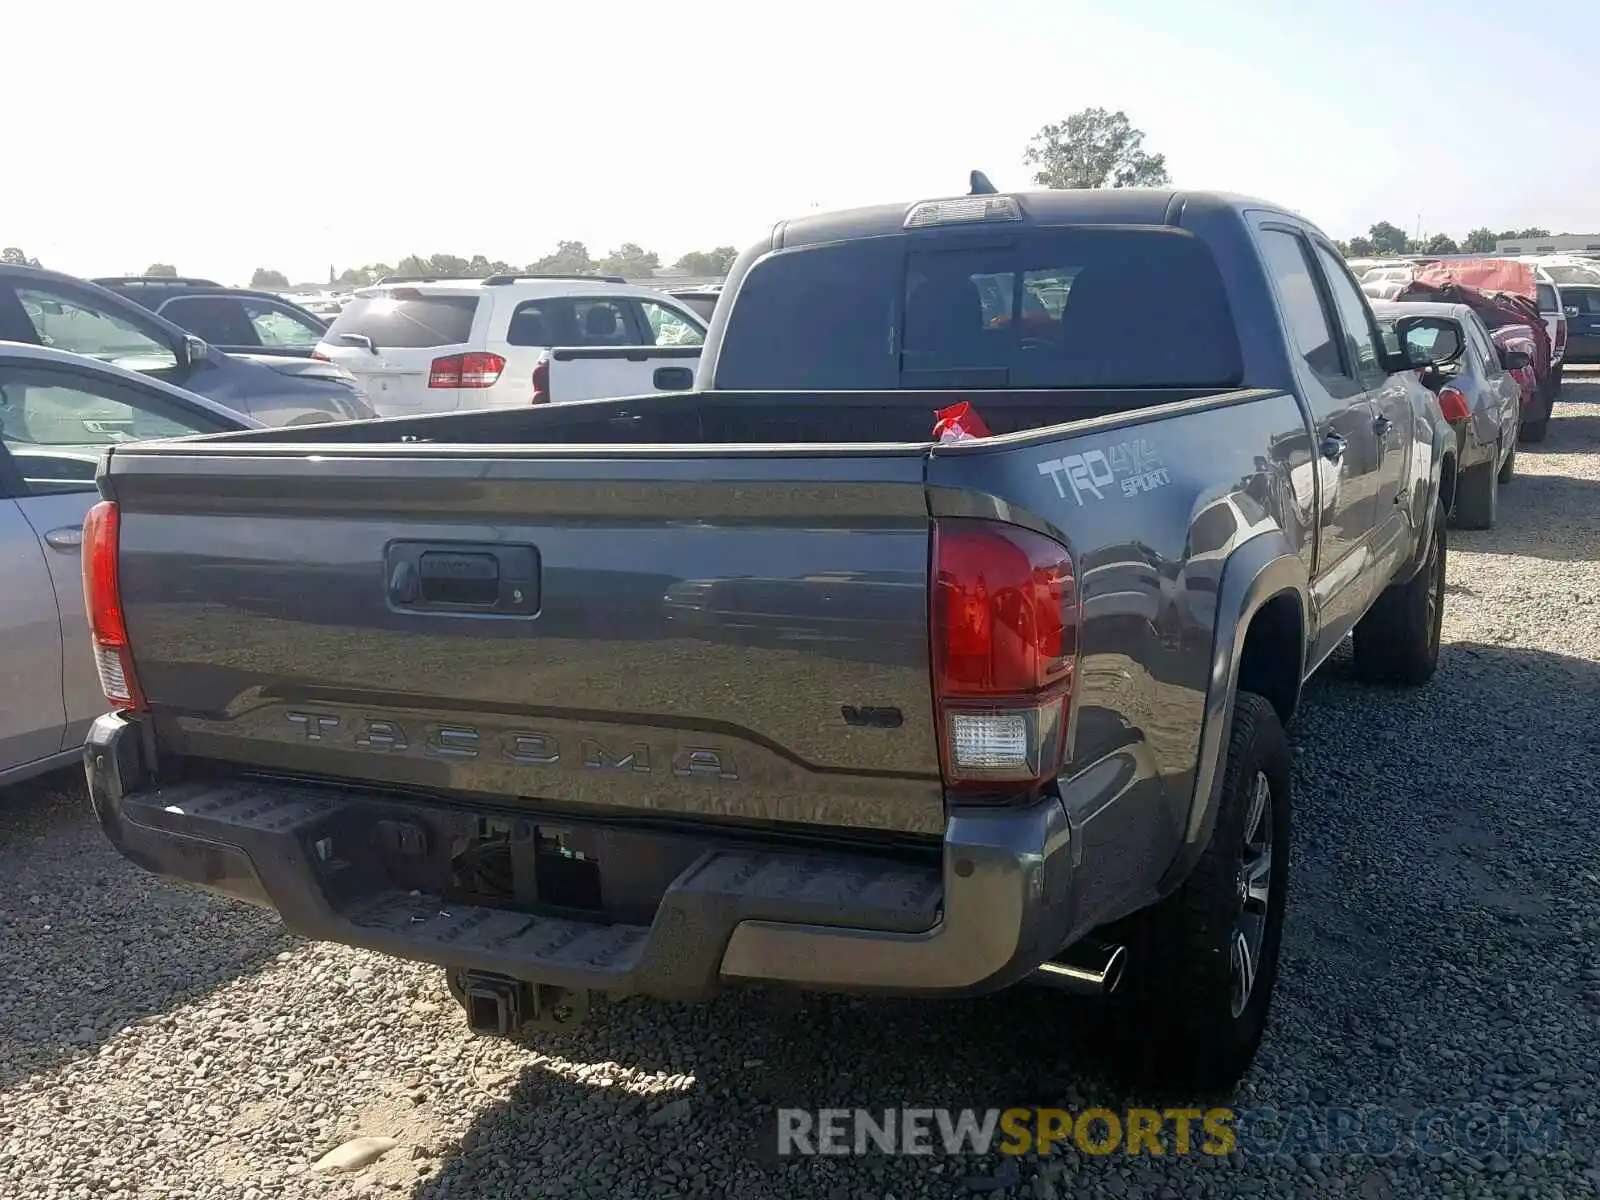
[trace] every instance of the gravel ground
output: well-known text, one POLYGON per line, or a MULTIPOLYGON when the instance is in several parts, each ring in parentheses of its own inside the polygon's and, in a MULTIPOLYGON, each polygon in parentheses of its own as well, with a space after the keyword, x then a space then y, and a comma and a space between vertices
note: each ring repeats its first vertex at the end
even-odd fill
POLYGON ((630 1002, 599 1008, 576 1034, 519 1045, 469 1038, 437 971, 287 937, 270 914, 164 885, 116 857, 88 816, 79 786, 57 780, 0 795, 0 1196, 325 1197, 685 1196, 871 1198, 988 1194, 1022 1196, 1589 1196, 1600 1195, 1600 867, 1591 802, 1600 746, 1600 375, 1572 380, 1544 447, 1524 449, 1495 532, 1453 535, 1445 655, 1437 680, 1419 695, 1361 687, 1338 658, 1313 682, 1297 727, 1297 872, 1274 1026, 1239 1106, 1377 1106, 1405 1117, 1434 1106, 1516 1106, 1559 1115, 1563 1137, 1556 1153, 1369 1157, 1301 1141, 1279 1156, 1088 1156, 1073 1149, 1049 1159, 777 1159, 773 1106, 1099 1104, 1115 1109, 1137 1102, 1104 1081, 1051 998, 1027 992, 969 1004, 925 1005, 739 993, 700 1008, 630 1002), (309 1169, 321 1154, 361 1135, 396 1143, 366 1170, 328 1176, 309 1169))

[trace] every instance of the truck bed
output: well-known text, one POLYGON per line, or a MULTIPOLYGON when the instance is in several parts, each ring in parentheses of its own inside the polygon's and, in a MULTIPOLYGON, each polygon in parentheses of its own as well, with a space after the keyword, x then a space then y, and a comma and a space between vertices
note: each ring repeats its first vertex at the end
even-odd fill
POLYGON ((840 447, 852 444, 927 444, 930 440, 935 412, 962 399, 970 400, 994 435, 1016 433, 1224 395, 1228 389, 1211 388, 997 391, 715 392, 663 393, 486 412, 446 414, 284 429, 265 435, 219 435, 206 440, 213 445, 239 442, 374 444, 416 441, 465 445, 609 445, 643 447, 722 445, 796 445, 840 447))

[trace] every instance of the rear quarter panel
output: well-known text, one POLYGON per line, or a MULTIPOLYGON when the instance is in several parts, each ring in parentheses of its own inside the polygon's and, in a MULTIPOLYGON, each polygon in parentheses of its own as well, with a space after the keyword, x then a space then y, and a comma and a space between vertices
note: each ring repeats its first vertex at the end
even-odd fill
POLYGON ((1202 730, 1221 652, 1239 614, 1219 610, 1226 572, 1241 546, 1264 539, 1271 559, 1286 560, 1302 591, 1308 579, 1319 481, 1301 408, 1290 394, 1260 391, 1164 406, 1130 419, 1109 418, 1073 427, 1071 435, 1030 434, 938 447, 929 466, 929 495, 934 516, 987 517, 1025 525, 1065 543, 1073 554, 1083 611, 1073 757, 1061 784, 1083 869, 1077 884, 1091 925, 1151 902, 1187 837, 1198 785, 1209 791, 1209 773, 1201 770, 1202 730))

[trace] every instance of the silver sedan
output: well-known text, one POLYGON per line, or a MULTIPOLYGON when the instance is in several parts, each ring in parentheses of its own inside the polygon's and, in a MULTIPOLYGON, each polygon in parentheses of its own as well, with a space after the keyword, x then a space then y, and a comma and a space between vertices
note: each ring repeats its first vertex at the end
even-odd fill
POLYGON ((1438 397, 1443 414, 1457 434, 1458 481, 1452 517, 1463 529, 1492 529, 1497 512, 1498 488, 1513 478, 1522 406, 1522 386, 1509 371, 1527 363, 1507 358, 1497 347, 1478 314, 1466 305, 1422 301, 1372 302, 1374 312, 1389 342, 1394 343, 1393 322, 1405 315, 1423 315, 1448 319, 1460 326, 1462 351, 1454 360, 1422 372, 1423 381, 1438 397))
POLYGON ((106 709, 89 638, 79 555, 84 516, 100 498, 94 478, 104 449, 120 442, 256 428, 261 423, 213 401, 129 370, 60 350, 0 341, 0 786, 74 762, 90 722, 106 709))

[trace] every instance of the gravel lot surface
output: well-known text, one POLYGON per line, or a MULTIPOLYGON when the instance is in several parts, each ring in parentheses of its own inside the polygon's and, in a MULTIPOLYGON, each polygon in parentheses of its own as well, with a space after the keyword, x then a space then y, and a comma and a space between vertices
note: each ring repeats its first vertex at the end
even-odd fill
POLYGON ((1570 380, 1545 446, 1524 448, 1493 533, 1452 533, 1445 657, 1431 687, 1411 694, 1361 687, 1338 658, 1313 682, 1297 726, 1297 867, 1274 1027, 1239 1106, 1378 1106, 1406 1118, 1431 1107, 1510 1106, 1558 1114, 1563 1136, 1555 1153, 1402 1154, 1381 1160, 1303 1141, 1278 1156, 1236 1153, 1221 1159, 1060 1153, 1047 1161, 962 1158, 778 1160, 773 1107, 1137 1104, 1102 1079, 1057 1000, 1029 992, 971 1004, 925 1005, 741 993, 700 1008, 632 1002, 599 1008, 576 1034, 519 1045, 470 1038, 437 970, 289 938, 270 914, 164 885, 119 859, 104 841, 71 779, 0 793, 0 1196, 496 1198, 515 1195, 871 1198, 962 1195, 1163 1197, 1236 1196, 1600 1196, 1600 865, 1593 806, 1600 742, 1600 375, 1570 380), (395 1140, 371 1167, 335 1175, 310 1170, 323 1153, 361 1136, 395 1140))

